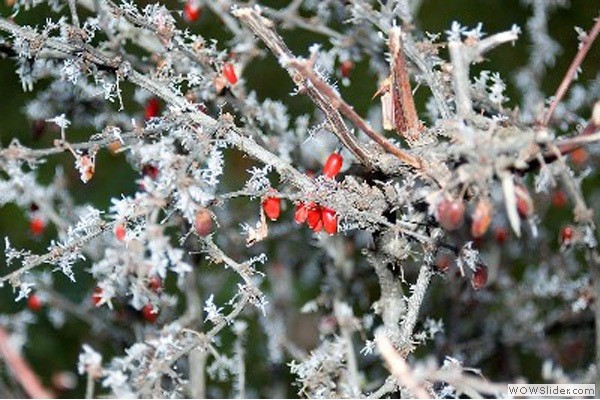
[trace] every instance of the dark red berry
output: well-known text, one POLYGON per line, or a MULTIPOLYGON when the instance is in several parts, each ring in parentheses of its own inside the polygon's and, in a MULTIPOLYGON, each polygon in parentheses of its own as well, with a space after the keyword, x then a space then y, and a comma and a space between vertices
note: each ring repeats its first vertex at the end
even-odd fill
POLYGON ((477 265, 472 277, 472 282, 471 280, 472 285, 475 290, 478 290, 482 288, 486 285, 488 277, 488 274, 487 267, 483 265, 477 265))
POLYGON ((349 78, 354 67, 354 63, 350 60, 346 60, 340 63, 340 74, 345 78, 349 78))
POLYGON ((573 239, 575 235, 575 231, 573 227, 571 226, 566 226, 561 229, 560 236, 560 240, 562 244, 569 244, 573 239))
POLYGON ((445 229, 449 231, 457 230, 462 226, 464 222, 465 206, 463 202, 459 200, 449 200, 444 198, 438 205, 436 218, 440 225, 445 229))
POLYGON ((150 323, 155 323, 158 318, 159 314, 157 310, 156 311, 152 305, 153 304, 147 304, 143 307, 142 312, 143 316, 146 321, 150 323))
POLYGON ((152 98, 150 99, 149 99, 145 107, 145 119, 147 120, 151 118, 156 117, 159 115, 160 109, 160 104, 157 98, 152 98))
POLYGON ((102 295, 103 291, 100 287, 95 287, 94 291, 91 298, 92 300, 92 304, 97 307, 102 299, 102 295))
POLYGON ((151 179, 155 179, 157 178, 159 173, 159 169, 155 166, 151 164, 144 164, 142 168, 142 174, 151 178, 151 179))
POLYGON ((500 244, 504 243, 507 240, 508 236, 508 230, 504 227, 496 227, 494 230, 494 237, 496 241, 500 244))

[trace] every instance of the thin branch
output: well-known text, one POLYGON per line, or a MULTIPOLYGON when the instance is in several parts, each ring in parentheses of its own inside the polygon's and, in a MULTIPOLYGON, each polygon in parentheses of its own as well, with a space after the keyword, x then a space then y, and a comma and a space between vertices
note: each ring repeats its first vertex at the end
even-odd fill
POLYGON ((595 18, 595 24, 583 40, 579 49, 569 67, 565 75, 554 96, 552 101, 541 122, 541 126, 547 126, 556 108, 566 93, 576 75, 579 68, 597 37, 600 32, 600 17, 595 18))
POLYGON ((13 348, 10 342, 8 334, 4 328, 0 327, 0 354, 5 361, 7 365, 14 377, 19 383, 26 393, 33 398, 54 398, 54 394, 44 387, 40 380, 23 357, 13 348))
POLYGON ((333 129, 334 133, 362 164, 371 170, 372 166, 371 158, 350 133, 343 120, 339 112, 322 94, 318 89, 313 86, 303 84, 301 76, 298 76, 298 71, 290 66, 290 61, 295 58, 288 47, 274 29, 272 22, 264 18, 254 8, 241 8, 233 11, 234 15, 247 25, 267 46, 274 54, 282 66, 286 67, 288 73, 297 85, 304 89, 313 102, 323 111, 333 129))
POLYGON ((407 363, 394 347, 389 339, 385 335, 382 331, 375 334, 375 341, 380 353, 385 360, 393 376, 410 391, 413 396, 420 399, 428 399, 432 397, 424 387, 416 379, 407 363))
POLYGON ((296 59, 292 59, 288 63, 297 70, 304 78, 308 79, 317 91, 325 96, 330 103, 344 115, 355 125, 377 143, 386 151, 394 155, 403 162, 417 169, 421 169, 421 162, 417 157, 401 149, 394 145, 381 135, 373 130, 365 120, 357 114, 353 107, 346 103, 337 92, 332 89, 324 80, 316 75, 310 61, 300 61, 296 59))

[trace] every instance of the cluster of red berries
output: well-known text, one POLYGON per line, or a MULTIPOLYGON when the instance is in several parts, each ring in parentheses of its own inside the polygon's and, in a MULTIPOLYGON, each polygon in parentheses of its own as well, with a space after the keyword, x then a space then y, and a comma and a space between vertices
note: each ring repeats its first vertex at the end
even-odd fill
MULTIPOLYGON (((314 202, 305 203, 300 201, 297 205, 294 218, 297 223, 301 224, 306 222, 311 229, 315 232, 319 232, 324 229, 328 234, 333 235, 337 233, 338 229, 338 220, 337 213, 332 209, 319 205, 314 202)), ((281 213, 281 199, 273 196, 267 196, 262 203, 263 210, 268 218, 273 221, 277 220, 281 213)), ((328 158, 323 169, 323 173, 327 178, 332 179, 340 172, 343 162, 342 156, 338 153, 333 153, 328 158)))

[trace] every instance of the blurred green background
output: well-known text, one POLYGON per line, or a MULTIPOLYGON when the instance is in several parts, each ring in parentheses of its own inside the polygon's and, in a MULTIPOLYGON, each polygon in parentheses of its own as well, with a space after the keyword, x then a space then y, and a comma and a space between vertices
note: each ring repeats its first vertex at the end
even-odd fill
MULTIPOLYGON (((519 0, 439 1, 423 1, 417 21, 419 28, 433 33, 447 30, 454 19, 472 28, 482 21, 484 32, 492 33, 508 29, 515 23, 522 27, 524 35, 514 46, 505 45, 491 52, 487 61, 475 68, 499 71, 508 84, 511 105, 517 105, 519 97, 512 80, 515 71, 526 63, 530 50, 525 24, 531 10, 519 0)), ((40 180, 45 183, 50 180, 57 165, 62 165, 69 180, 70 192, 78 203, 90 203, 101 209, 109 207, 111 197, 134 193, 137 174, 126 164, 123 154, 117 157, 101 150, 97 159, 97 171, 90 183, 84 185, 79 179, 70 156, 54 156, 41 169, 40 180)), ((27 358, 48 385, 52 373, 61 370, 74 371, 82 342, 86 340, 87 328, 85 324, 70 320, 61 330, 55 330, 44 315, 39 316, 40 321, 30 333, 30 340, 25 347, 27 358)), ((32 135, 31 122, 25 118, 23 110, 26 103, 34 97, 35 93, 24 93, 15 71, 15 64, 10 59, 0 59, 0 93, 3 99, 0 103, 0 143, 6 147, 12 138, 18 138, 23 145, 38 148, 50 147, 58 133, 48 131, 38 140, 32 135)), ((573 0, 569 7, 559 9, 553 13, 550 23, 552 37, 559 42, 563 50, 554 67, 545 80, 544 86, 547 96, 554 92, 577 49, 577 38, 573 26, 579 26, 587 30, 598 13, 598 2, 594 0, 573 0)), ((293 84, 271 56, 245 70, 245 78, 260 97, 278 99, 288 104, 293 112, 299 114, 313 110, 310 104, 303 96, 289 97, 293 84)), ((29 232, 27 216, 14 205, 7 205, 0 209, 0 238, 9 237, 14 247, 29 249, 35 253, 43 253, 55 233, 51 227, 40 237, 33 237, 29 232)), ((354 70, 350 86, 341 89, 345 99, 356 107, 359 113, 365 115, 378 84, 376 77, 366 72, 366 62, 362 61, 354 70)), ((59 289, 63 295, 76 301, 89 291, 92 283, 85 269, 88 264, 82 262, 76 272, 79 284, 75 286, 60 274, 54 274, 59 289)), ((326 48, 330 46, 323 37, 315 34, 281 31, 290 48, 297 54, 307 54, 307 49, 312 43, 322 42, 326 48)), ((207 38, 224 39, 222 24, 206 9, 200 20, 189 28, 207 38)), ((583 84, 597 75, 600 64, 600 43, 595 44, 583 65, 583 72, 579 80, 583 84)), ((6 314, 25 307, 24 301, 15 305, 13 293, 8 286, 0 289, 0 313, 6 314)), ((21 14, 15 19, 20 23, 40 23, 47 17, 53 17, 43 5, 21 14)), ((74 142, 86 139, 94 130, 69 128, 67 137, 74 142)), ((558 214, 548 223, 558 226, 569 217, 568 213, 558 214)), ((128 110, 143 113, 140 106, 128 100, 128 110)), ((182 4, 170 1, 163 3, 172 9, 181 9, 182 4)), ((280 1, 264 2, 274 7, 282 7, 288 2, 280 1)), ((64 396, 81 396, 82 391, 65 391, 64 396)), ((10 15, 9 8, 2 4, 0 10, 2 16, 10 15)), ((3 257, 0 257, 0 271, 7 271, 3 257)), ((420 103, 424 101, 420 91, 417 96, 420 103)))

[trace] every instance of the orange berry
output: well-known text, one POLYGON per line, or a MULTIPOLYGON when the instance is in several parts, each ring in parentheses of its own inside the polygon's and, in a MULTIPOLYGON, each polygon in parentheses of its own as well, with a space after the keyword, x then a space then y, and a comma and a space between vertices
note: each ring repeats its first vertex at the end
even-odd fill
POLYGON ((472 219, 471 233, 474 238, 481 238, 487 231, 491 223, 492 219, 492 215, 493 211, 491 203, 486 199, 481 199, 478 203, 473 214, 472 219))
POLYGON ((571 161, 576 165, 582 166, 588 159, 589 157, 588 151, 584 148, 581 147, 576 149, 570 153, 571 161))

